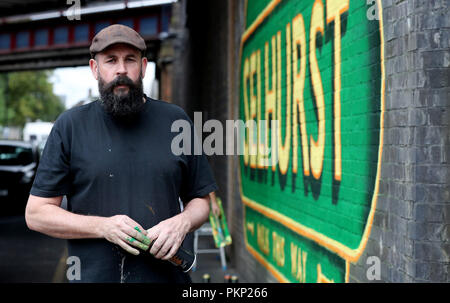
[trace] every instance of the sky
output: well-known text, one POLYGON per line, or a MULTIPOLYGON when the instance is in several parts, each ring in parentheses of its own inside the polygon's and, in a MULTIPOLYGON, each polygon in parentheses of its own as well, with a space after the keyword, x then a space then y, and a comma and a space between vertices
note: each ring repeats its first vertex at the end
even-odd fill
MULTIPOLYGON (((82 67, 56 68, 50 80, 53 84, 53 90, 56 95, 63 96, 65 97, 65 104, 67 109, 71 108, 76 103, 87 98, 89 88, 92 88, 92 96, 98 96, 98 84, 91 72, 89 66, 82 67)), ((154 62, 148 62, 148 64, 145 78, 143 80, 145 94, 149 95, 151 85, 154 79, 155 67, 154 62)))

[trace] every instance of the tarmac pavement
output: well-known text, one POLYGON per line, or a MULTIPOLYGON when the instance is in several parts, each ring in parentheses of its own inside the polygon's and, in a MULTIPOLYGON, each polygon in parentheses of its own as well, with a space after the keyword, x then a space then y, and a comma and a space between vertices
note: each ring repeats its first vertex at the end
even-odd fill
POLYGON ((15 215, 11 216, 1 216, 0 221, 0 283, 43 283, 58 282, 58 277, 55 277, 55 272, 58 267, 60 258, 63 254, 66 247, 66 240, 57 239, 29 230, 25 221, 24 215, 15 215))

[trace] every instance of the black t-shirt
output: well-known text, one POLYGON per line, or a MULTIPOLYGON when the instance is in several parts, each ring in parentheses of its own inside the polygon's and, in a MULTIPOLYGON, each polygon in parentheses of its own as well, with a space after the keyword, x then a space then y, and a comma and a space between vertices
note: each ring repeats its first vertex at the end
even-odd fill
MULTIPOLYGON (((98 100, 88 104, 68 110, 59 116, 52 129, 43 152, 34 183, 30 193, 35 196, 50 197, 66 195, 68 200, 68 210, 77 214, 108 217, 120 214, 127 215, 147 229, 180 212, 179 198, 186 203, 196 197, 202 197, 218 189, 205 155, 186 154, 176 155, 171 151, 172 139, 180 133, 171 131, 172 122, 181 119, 189 122, 192 136, 196 136, 192 122, 184 111, 178 106, 146 97, 144 108, 132 122, 119 122, 105 112, 98 100)), ((69 256, 79 257, 81 265, 81 282, 190 282, 189 276, 167 261, 157 260, 147 253, 141 252, 139 256, 134 256, 104 239, 78 239, 68 240, 69 256)))

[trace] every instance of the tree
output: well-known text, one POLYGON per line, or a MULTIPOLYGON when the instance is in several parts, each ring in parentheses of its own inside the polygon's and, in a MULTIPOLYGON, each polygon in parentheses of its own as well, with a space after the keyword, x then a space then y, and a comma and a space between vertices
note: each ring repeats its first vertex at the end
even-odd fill
POLYGON ((51 71, 40 70, 40 71, 13 72, 6 74, 0 74, 0 118, 3 125, 18 126, 23 127, 27 121, 35 121, 39 119, 43 121, 53 121, 66 109, 60 98, 53 93, 53 84, 48 80, 51 76, 51 71))

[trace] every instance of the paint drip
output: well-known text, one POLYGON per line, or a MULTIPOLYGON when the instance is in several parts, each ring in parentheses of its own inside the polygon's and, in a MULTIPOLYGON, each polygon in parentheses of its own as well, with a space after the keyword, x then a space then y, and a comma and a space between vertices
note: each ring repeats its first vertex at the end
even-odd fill
POLYGON ((120 283, 125 283, 126 280, 129 274, 129 272, 125 274, 124 271, 124 267, 126 256, 121 253, 120 253, 122 257, 121 259, 120 270, 120 283))
POLYGON ((123 271, 125 259, 127 257, 123 256, 121 261, 120 272, 121 277, 120 282, 120 283, 124 283, 125 279, 123 271))

